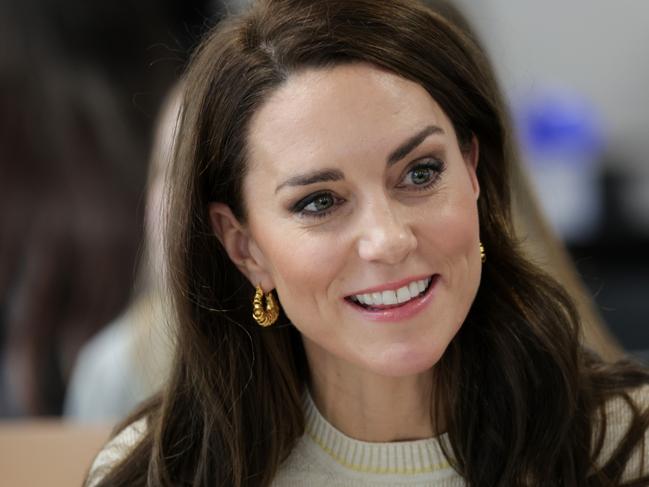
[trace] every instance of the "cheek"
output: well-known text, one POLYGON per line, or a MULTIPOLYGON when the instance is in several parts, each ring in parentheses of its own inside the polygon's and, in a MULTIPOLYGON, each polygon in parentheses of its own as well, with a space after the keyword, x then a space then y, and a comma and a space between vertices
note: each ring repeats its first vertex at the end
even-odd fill
POLYGON ((441 274, 444 286, 449 293, 447 303, 454 303, 446 309, 448 319, 459 324, 463 321, 474 298, 479 285, 481 272, 479 225, 477 207, 475 199, 467 195, 467 197, 450 202, 444 209, 436 214, 433 221, 426 225, 421 224, 422 232, 426 234, 423 239, 425 247, 422 251, 428 254, 429 259, 437 265, 436 271, 441 274))
POLYGON ((332 299, 336 299, 334 283, 343 266, 345 253, 340 242, 328 235, 318 234, 310 235, 304 232, 278 227, 265 240, 264 252, 269 258, 269 267, 282 307, 289 318, 296 324, 309 322, 326 311, 323 305, 332 299))
POLYGON ((466 265, 475 264, 475 256, 479 255, 479 222, 475 206, 466 208, 458 218, 454 220, 454 224, 450 225, 446 233, 447 237, 446 242, 448 253, 458 259, 465 261, 466 265))
POLYGON ((472 260, 473 255, 479 255, 479 223, 476 200, 467 194, 463 197, 451 199, 441 204, 437 204, 428 212, 423 212, 418 222, 419 232, 422 236, 423 244, 427 243, 437 252, 439 257, 447 261, 472 260))

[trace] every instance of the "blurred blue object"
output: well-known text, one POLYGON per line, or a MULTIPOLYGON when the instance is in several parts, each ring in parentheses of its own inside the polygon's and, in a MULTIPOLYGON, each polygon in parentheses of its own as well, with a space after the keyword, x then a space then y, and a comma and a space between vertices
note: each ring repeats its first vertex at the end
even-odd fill
POLYGON ((601 121, 593 104, 584 96, 567 89, 550 88, 540 91, 522 103, 518 112, 518 126, 525 158, 529 164, 534 185, 544 210, 556 231, 567 242, 576 243, 590 241, 598 231, 602 210, 602 194, 600 182, 601 157, 605 144, 601 121))
POLYGON ((600 121, 596 111, 590 102, 584 97, 576 93, 554 89, 529 100, 523 107, 521 114, 521 132, 525 149, 532 155, 530 162, 542 165, 550 161, 560 161, 567 164, 594 163, 604 149, 604 139, 600 121))

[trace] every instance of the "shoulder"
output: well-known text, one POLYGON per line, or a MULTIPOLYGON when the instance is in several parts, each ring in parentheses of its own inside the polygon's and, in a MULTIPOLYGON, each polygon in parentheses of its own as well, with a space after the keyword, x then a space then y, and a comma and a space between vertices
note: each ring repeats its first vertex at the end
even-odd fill
MULTIPOLYGON (((607 401, 604 406, 603 411, 606 423, 602 449, 597 459, 596 464, 601 467, 611 458, 616 450, 623 442, 630 430, 635 416, 645 414, 649 409, 649 384, 628 391, 627 397, 619 395, 607 401)), ((649 473, 649 430, 645 424, 644 430, 639 432, 638 441, 632 453, 624 471, 623 480, 629 480, 649 473)), ((601 427, 599 420, 595 427, 596 439, 601 427)))
POLYGON ((633 414, 634 410, 637 409, 641 412, 649 407, 649 384, 627 391, 628 399, 620 395, 614 397, 606 402, 604 411, 605 410, 607 421, 614 425, 624 425, 628 426, 633 414))
POLYGON ((99 453, 95 459, 90 469, 88 477, 87 487, 93 487, 116 465, 123 460, 145 435, 147 428, 147 421, 145 417, 130 424, 109 441, 99 453))
POLYGON ((127 415, 143 398, 139 392, 139 375, 133 372, 135 368, 131 344, 133 340, 134 322, 123 316, 98 333, 81 349, 73 370, 64 406, 65 415, 82 421, 109 420, 116 420, 127 415))

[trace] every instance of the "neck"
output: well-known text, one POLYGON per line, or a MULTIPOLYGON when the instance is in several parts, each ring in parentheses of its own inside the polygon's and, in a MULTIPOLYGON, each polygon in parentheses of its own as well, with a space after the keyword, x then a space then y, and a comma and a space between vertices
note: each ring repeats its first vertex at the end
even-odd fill
POLYGON ((418 374, 404 377, 392 377, 376 374, 337 360, 322 360, 318 353, 306 347, 311 371, 311 393, 318 410, 335 428, 351 438, 369 442, 383 442, 406 441, 430 438, 439 434, 433 427, 431 419, 433 374, 432 369, 418 374))

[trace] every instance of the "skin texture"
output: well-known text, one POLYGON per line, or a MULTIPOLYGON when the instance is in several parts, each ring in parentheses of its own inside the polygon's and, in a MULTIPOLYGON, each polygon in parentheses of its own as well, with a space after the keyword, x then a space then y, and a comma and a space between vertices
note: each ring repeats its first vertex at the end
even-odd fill
POLYGON ((330 422, 350 436, 369 441, 390 441, 427 437, 435 434, 430 425, 431 376, 438 361, 464 321, 479 286, 481 270, 477 202, 479 187, 475 172, 478 150, 477 140, 462 153, 451 123, 437 104, 420 85, 363 63, 301 72, 293 75, 269 97, 252 120, 248 137, 249 169, 243 184, 247 223, 239 223, 224 203, 210 204, 212 227, 233 261, 254 285, 261 283, 265 291, 275 289, 285 313, 302 334, 311 372, 311 390, 317 405, 330 422), (438 275, 431 300, 418 314, 398 321, 378 322, 367 317, 343 298, 365 289, 404 279, 438 275), (343 179, 300 185, 285 184, 293 177, 327 169, 343 179), (385 163, 397 148, 431 126, 430 134, 393 164, 385 163), (312 200, 299 212, 292 211, 297 203, 316 193, 323 196, 312 200), (324 214, 318 218, 308 211, 324 214))

